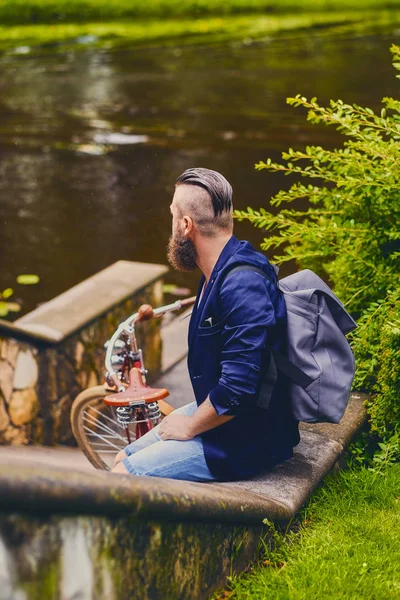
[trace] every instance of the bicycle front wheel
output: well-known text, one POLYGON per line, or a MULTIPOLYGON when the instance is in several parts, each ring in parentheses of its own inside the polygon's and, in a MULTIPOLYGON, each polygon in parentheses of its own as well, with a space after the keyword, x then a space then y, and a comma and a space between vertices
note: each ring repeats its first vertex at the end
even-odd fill
POLYGON ((95 386, 80 393, 74 401, 71 410, 71 423, 72 431, 79 447, 95 468, 109 471, 114 462, 116 454, 136 439, 136 426, 135 422, 126 427, 118 423, 116 409, 103 403, 103 399, 111 392, 103 386, 95 386))

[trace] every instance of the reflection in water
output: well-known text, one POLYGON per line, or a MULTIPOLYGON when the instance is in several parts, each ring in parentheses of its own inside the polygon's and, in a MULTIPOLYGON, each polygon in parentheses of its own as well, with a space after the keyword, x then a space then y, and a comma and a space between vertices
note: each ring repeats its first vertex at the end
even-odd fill
MULTIPOLYGON (((41 285, 23 291, 27 311, 118 259, 166 263, 165 250, 170 231, 169 205, 175 178, 189 166, 203 166, 219 170, 233 183, 235 208, 267 206, 270 197, 288 181, 278 175, 254 172, 254 163, 269 156, 275 158, 291 144, 298 147, 310 142, 332 145, 340 139, 333 130, 307 125, 303 113, 285 106, 285 97, 299 93, 326 101, 332 96, 377 108, 382 96, 396 95, 398 87, 390 62, 389 45, 399 39, 399 31, 360 38, 306 36, 271 40, 250 45, 230 44, 208 47, 64 51, 35 54, 5 55, 0 59, 0 287, 11 284, 18 273, 35 272, 41 276, 41 285)), ((237 224, 236 233, 257 245, 264 235, 247 224, 237 224)), ((171 274, 170 280, 195 290, 198 275, 171 274)))

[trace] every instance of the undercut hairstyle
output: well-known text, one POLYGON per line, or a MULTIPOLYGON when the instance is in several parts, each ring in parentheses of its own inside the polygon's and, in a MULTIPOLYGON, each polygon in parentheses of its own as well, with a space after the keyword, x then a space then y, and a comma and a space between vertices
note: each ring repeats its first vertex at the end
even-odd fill
POLYGON ((232 188, 230 184, 223 175, 215 171, 204 168, 190 168, 177 178, 176 183, 176 187, 183 185, 191 187, 184 199, 184 209, 187 210, 195 222, 201 234, 207 237, 215 237, 222 231, 231 231, 233 227, 233 223, 232 212, 233 208, 232 201, 232 188))

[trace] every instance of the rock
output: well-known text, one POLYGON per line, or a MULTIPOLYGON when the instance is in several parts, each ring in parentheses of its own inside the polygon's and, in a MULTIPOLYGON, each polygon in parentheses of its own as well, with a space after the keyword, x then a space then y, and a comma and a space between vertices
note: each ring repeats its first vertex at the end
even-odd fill
POLYGON ((44 430, 44 424, 43 419, 37 417, 32 421, 31 426, 31 433, 30 437, 32 445, 43 445, 45 437, 44 430))
POLYGON ((66 356, 62 353, 60 351, 57 355, 56 360, 52 366, 55 372, 55 376, 57 383, 57 392, 58 394, 57 399, 64 395, 69 393, 71 386, 75 384, 78 374, 70 360, 68 360, 66 356))
POLYGON ((87 385, 88 388, 100 385, 101 381, 100 383, 99 379, 94 371, 91 371, 88 378, 87 385))
POLYGON ((19 352, 16 362, 15 369, 13 386, 14 390, 21 390, 35 387, 38 379, 38 367, 37 362, 33 354, 30 350, 24 350, 19 352))
POLYGON ((4 431, 8 426, 10 422, 10 418, 5 407, 4 399, 0 398, 0 432, 4 431))
POLYGON ((14 367, 16 363, 18 353, 20 349, 20 344, 15 340, 12 339, 2 340, 0 354, 1 359, 7 361, 11 367, 14 367))
POLYGON ((4 444, 17 445, 25 445, 29 444, 29 438, 25 427, 19 428, 13 427, 11 424, 4 432, 0 433, 0 443, 4 444))
POLYGON ((13 425, 19 426, 28 423, 34 419, 38 413, 39 407, 38 399, 34 389, 26 389, 21 391, 15 391, 12 395, 9 405, 9 412, 13 425))
POLYGON ((59 374, 63 372, 58 369, 57 355, 57 351, 53 349, 47 349, 39 353, 38 358, 38 366, 41 382, 41 394, 45 395, 46 399, 50 402, 56 402, 60 394, 58 388, 59 374))
POLYGON ((72 402, 70 395, 63 396, 56 405, 53 405, 52 415, 53 419, 53 443, 58 444, 70 444, 74 440, 70 424, 70 414, 72 402))
POLYGON ((79 370, 82 364, 83 355, 85 351, 85 347, 82 342, 78 341, 76 345, 75 352, 75 358, 76 368, 79 370))
POLYGON ((101 382, 94 371, 90 370, 83 370, 77 374, 77 382, 81 391, 90 387, 100 385, 101 382))
POLYGON ((0 388, 7 403, 9 403, 12 394, 13 386, 14 370, 9 363, 2 360, 0 363, 0 388))

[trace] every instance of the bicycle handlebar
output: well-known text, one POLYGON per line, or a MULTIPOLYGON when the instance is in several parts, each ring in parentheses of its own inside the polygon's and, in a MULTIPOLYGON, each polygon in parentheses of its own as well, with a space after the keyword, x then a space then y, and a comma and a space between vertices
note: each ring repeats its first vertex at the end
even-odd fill
POLYGON ((139 321, 143 321, 162 316, 168 312, 181 309, 185 307, 190 306, 195 302, 196 296, 191 297, 183 300, 177 300, 176 302, 153 309, 151 305, 145 304, 140 306, 138 311, 120 324, 110 339, 108 343, 105 361, 105 365, 109 375, 116 385, 119 390, 123 387, 112 365, 111 359, 114 351, 114 347, 116 342, 124 332, 129 334, 133 351, 138 352, 136 341, 134 324, 139 321))
POLYGON ((135 313, 137 316, 135 322, 149 320, 155 317, 158 317, 163 315, 167 312, 174 310, 178 310, 187 306, 193 305, 197 296, 194 296, 187 299, 177 301, 171 304, 160 307, 154 309, 150 306, 152 305, 144 304, 140 306, 137 313, 135 313))

